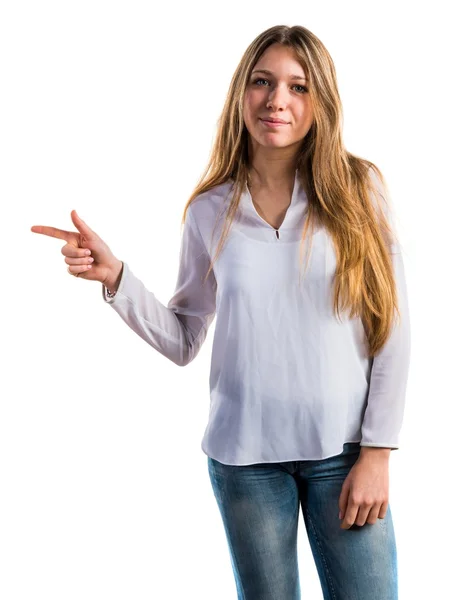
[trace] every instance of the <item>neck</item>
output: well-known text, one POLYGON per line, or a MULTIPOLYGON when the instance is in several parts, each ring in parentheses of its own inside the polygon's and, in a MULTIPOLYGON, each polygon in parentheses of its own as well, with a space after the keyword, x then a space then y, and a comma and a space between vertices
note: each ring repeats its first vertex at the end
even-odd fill
POLYGON ((295 178, 296 164, 290 161, 266 161, 254 160, 249 169, 248 182, 251 187, 261 188, 267 190, 273 190, 287 186, 294 182, 295 178))
POLYGON ((251 165, 249 172, 249 186, 252 187, 268 190, 275 190, 290 186, 294 182, 296 169, 294 164, 286 166, 275 164, 261 166, 257 165, 251 165))
POLYGON ((297 148, 292 145, 286 148, 267 148, 256 143, 251 138, 248 147, 250 159, 249 178, 249 185, 267 190, 276 190, 285 186, 289 186, 294 181, 297 164, 297 148))

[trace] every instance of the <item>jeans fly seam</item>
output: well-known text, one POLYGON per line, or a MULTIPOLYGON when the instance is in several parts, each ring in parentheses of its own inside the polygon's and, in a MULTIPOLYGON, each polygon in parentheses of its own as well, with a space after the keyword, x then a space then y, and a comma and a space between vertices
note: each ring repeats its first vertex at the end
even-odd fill
POLYGON ((336 600, 337 598, 330 571, 327 564, 324 553, 321 546, 315 527, 308 509, 306 511, 309 521, 312 533, 317 546, 324 566, 324 570, 326 574, 328 583, 330 587, 331 594, 333 599, 336 600))

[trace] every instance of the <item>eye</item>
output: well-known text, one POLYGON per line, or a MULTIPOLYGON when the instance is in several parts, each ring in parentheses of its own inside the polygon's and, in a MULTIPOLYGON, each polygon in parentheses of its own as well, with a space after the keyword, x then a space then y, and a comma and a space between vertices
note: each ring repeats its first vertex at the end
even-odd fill
POLYGON ((298 85, 300 84, 295 84, 294 88, 295 87, 301 88, 302 91, 299 93, 303 93, 308 92, 308 88, 306 86, 298 85))
MULTIPOLYGON (((300 88, 301 88, 299 92, 300 93, 302 94, 308 92, 308 88, 304 86, 297 84, 293 84, 295 85, 291 87, 300 88)), ((258 85, 260 81, 261 82, 265 82, 269 83, 269 81, 267 79, 263 78, 258 78, 252 81, 253 85, 258 85)))

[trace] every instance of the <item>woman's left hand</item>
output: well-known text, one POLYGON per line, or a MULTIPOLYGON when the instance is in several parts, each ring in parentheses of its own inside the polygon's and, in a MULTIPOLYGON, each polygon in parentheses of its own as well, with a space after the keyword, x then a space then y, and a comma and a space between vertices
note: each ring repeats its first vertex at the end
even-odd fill
POLYGON ((374 449, 367 450, 365 454, 361 454, 344 481, 339 499, 340 519, 344 519, 340 528, 348 529, 355 525, 362 526, 366 523, 375 524, 378 518, 383 519, 387 513, 389 492, 389 459, 390 452, 378 452, 374 449))

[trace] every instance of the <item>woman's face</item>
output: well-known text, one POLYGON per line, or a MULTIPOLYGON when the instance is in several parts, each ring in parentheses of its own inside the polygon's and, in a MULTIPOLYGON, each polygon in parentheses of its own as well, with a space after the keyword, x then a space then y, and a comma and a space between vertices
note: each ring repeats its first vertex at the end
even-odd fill
POLYGON ((243 110, 244 121, 255 150, 257 145, 272 148, 283 148, 297 145, 297 150, 311 127, 313 120, 313 112, 305 72, 295 57, 293 50, 277 43, 270 45, 254 66, 245 91, 243 110), (275 126, 268 125, 264 120, 268 118, 281 119, 287 123, 275 126), (269 72, 258 72, 263 69, 269 72))

